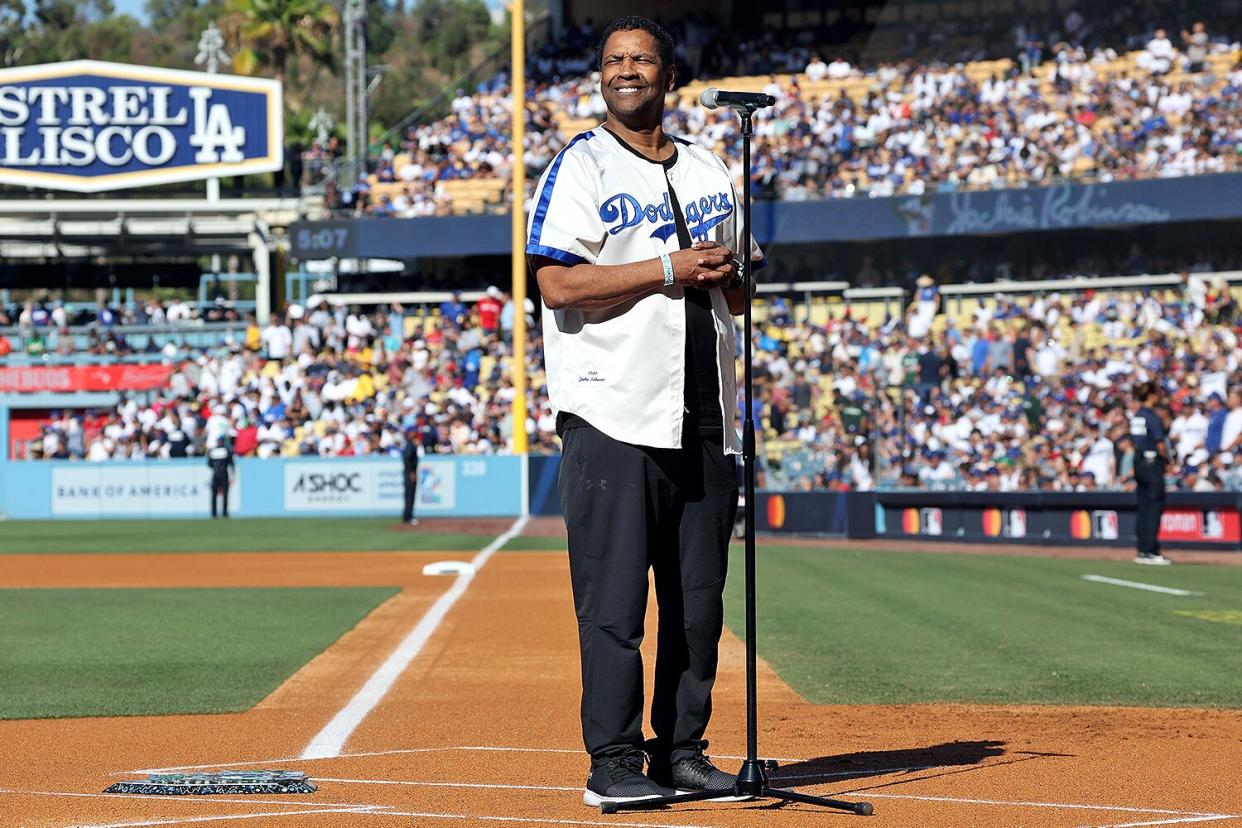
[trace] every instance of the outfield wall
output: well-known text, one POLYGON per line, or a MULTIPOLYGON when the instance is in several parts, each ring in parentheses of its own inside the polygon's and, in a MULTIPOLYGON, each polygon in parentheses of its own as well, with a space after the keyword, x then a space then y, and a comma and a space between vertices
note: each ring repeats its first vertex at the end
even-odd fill
MULTIPOLYGON (((759 492, 756 497, 756 526, 766 533, 982 543, 1011 543, 1130 547, 1134 542, 1136 515, 1134 494, 1037 492, 1021 493, 893 491, 889 492, 759 492)), ((208 517, 210 472, 203 459, 140 462, 0 461, 0 514, 7 519, 64 519, 208 517)), ((400 516, 403 504, 402 468, 398 458, 239 458, 230 495, 230 514, 240 517, 400 516)), ((559 455, 523 457, 508 456, 432 456, 421 458, 416 514, 422 517, 511 517, 523 514, 557 516, 561 513, 558 488, 559 455)), ((1242 550, 1242 493, 1170 493, 1160 538, 1166 546, 1242 550)))
MULTIPOLYGON (((873 528, 875 537, 965 542, 1134 547, 1137 515, 1134 493, 1108 492, 1077 493, 1061 492, 929 492, 907 491, 874 493, 874 527, 857 524, 851 527, 851 537, 866 537, 873 528)), ((1242 495, 1235 492, 1169 492, 1160 530, 1161 544, 1171 547, 1242 550, 1242 495)))
MULTIPOLYGON (((9 462, 0 464, 0 512, 8 519, 64 519, 198 517, 209 516, 210 472, 204 459, 93 463, 68 461, 9 462)), ((239 459, 230 494, 230 514, 240 517, 355 516, 388 516, 399 518, 404 504, 401 460, 393 458, 300 458, 239 459)), ((422 517, 517 516, 523 512, 525 484, 523 459, 511 456, 436 456, 421 458, 416 513, 422 517)))

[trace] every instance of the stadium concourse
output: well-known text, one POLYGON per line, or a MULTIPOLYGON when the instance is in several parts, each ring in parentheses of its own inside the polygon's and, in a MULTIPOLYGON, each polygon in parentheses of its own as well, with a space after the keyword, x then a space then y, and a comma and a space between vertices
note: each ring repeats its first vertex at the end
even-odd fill
MULTIPOLYGON (((724 36, 696 22, 688 21, 680 61, 682 78, 739 74, 712 82, 730 88, 761 89, 777 98, 776 106, 759 119, 752 176, 758 196, 794 201, 857 196, 921 195, 934 192, 1038 186, 1062 180, 1107 181, 1210 174, 1237 170, 1242 111, 1236 104, 1242 82, 1236 31, 1204 26, 1178 36, 1150 22, 1135 31, 1126 19, 1086 20, 1075 10, 1040 34, 1028 23, 1014 23, 1012 56, 983 60, 986 49, 954 54, 923 50, 918 59, 898 46, 888 60, 857 66, 840 53, 828 63, 802 39, 780 44, 771 34, 724 49, 703 48, 724 36), (743 56, 733 65, 706 58, 727 52, 743 56)), ((503 73, 452 99, 450 116, 396 135, 370 162, 371 174, 351 189, 330 189, 328 202, 340 214, 412 217, 503 209, 510 200, 509 90, 503 73)), ((529 89, 526 159, 529 187, 572 136, 601 122, 604 108, 593 66, 595 41, 588 26, 532 59, 532 74, 545 80, 529 89)), ((724 154, 738 142, 736 119, 725 113, 707 113, 696 100, 708 81, 693 81, 676 92, 665 128, 724 154)), ((315 145, 306 153, 308 171, 339 153, 340 147, 315 145)), ((733 158, 733 175, 741 178, 740 160, 733 158)))
MULTIPOLYGON (((1242 452, 1242 315, 1224 277, 1185 272, 1180 289, 1083 290, 944 302, 927 276, 905 313, 887 313, 881 303, 791 305, 781 297, 764 304, 756 337, 757 417, 763 428, 761 486, 790 490, 867 490, 882 488, 1093 491, 1132 488, 1134 455, 1121 402, 1134 382, 1161 376, 1169 394, 1168 420, 1175 456, 1169 479, 1176 488, 1198 491, 1242 490, 1236 457, 1242 452)), ((342 306, 290 307, 283 318, 221 338, 215 347, 183 352, 170 345, 162 356, 179 364, 168 390, 144 400, 134 396, 108 411, 59 411, 30 448, 31 458, 146 459, 200 455, 230 432, 238 455, 271 456, 398 454, 408 438, 419 441, 424 453, 504 453, 511 442, 510 334, 515 310, 512 299, 494 287, 472 307, 453 297, 429 313, 406 317, 399 307, 370 315, 342 306)), ((526 426, 534 452, 559 450, 544 383, 541 340, 535 335, 528 357, 534 395, 526 426)))

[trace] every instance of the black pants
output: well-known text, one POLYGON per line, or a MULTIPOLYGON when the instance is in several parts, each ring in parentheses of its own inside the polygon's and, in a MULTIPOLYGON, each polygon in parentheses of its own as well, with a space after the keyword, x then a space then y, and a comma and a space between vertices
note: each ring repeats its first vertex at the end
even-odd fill
POLYGON ((1137 551, 1143 555, 1154 555, 1160 553, 1158 535, 1166 500, 1164 475, 1166 469, 1162 461, 1149 461, 1139 456, 1135 464, 1136 494, 1137 498, 1136 543, 1137 551))
POLYGON ((595 763, 642 748, 643 668, 639 647, 643 638, 649 569, 654 569, 659 623, 651 724, 655 738, 650 746, 653 755, 675 761, 700 751, 709 719, 723 622, 723 594, 729 542, 738 500, 734 457, 724 455, 720 440, 691 436, 680 450, 651 449, 619 442, 586 425, 564 430, 559 486, 567 526, 571 579, 579 631, 583 685, 581 715, 584 744, 595 763))
POLYGON ((211 487, 211 516, 216 517, 218 513, 217 508, 217 502, 219 502, 223 517, 228 517, 229 476, 227 472, 213 472, 211 487))
POLYGON ((407 523, 413 519, 415 509, 417 482, 417 466, 412 470, 406 470, 404 473, 404 504, 402 520, 407 523))

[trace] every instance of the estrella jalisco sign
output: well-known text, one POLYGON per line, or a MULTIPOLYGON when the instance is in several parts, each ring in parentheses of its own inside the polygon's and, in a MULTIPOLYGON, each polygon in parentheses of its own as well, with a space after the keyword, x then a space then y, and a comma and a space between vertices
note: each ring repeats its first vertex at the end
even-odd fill
POLYGON ((281 86, 274 80, 172 70, 84 60, 0 70, 0 183, 85 192, 93 192, 278 170, 283 164, 281 86))

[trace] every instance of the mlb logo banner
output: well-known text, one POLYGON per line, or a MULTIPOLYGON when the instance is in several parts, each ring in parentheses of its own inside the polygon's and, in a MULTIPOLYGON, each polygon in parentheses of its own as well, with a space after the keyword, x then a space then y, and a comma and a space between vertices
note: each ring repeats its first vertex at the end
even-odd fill
POLYGON ((1107 510, 1092 511, 1092 526, 1094 538, 1105 540, 1116 540, 1120 538, 1119 517, 1117 511, 1107 510))
POLYGON ((283 167, 281 86, 277 81, 90 61, 73 61, 0 70, 0 183, 64 190, 85 193, 272 171, 283 167))

